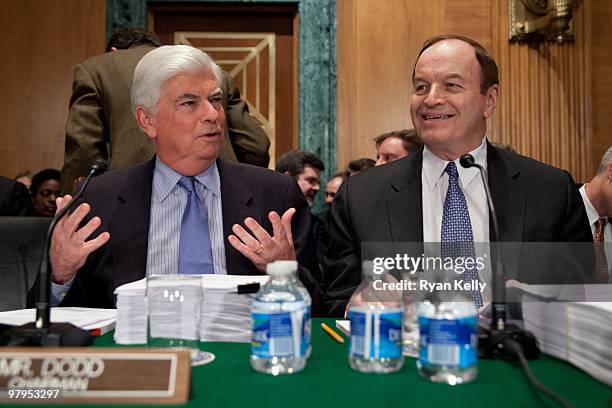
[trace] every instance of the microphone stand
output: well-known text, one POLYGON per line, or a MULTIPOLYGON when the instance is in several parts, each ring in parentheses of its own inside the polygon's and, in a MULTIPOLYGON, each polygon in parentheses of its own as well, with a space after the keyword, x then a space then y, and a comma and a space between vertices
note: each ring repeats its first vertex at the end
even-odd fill
POLYGON ((91 344, 93 339, 87 330, 81 329, 69 323, 50 323, 51 303, 50 305, 52 273, 49 252, 52 236, 57 223, 73 208, 87 187, 92 177, 105 171, 107 166, 106 162, 101 159, 97 159, 92 166, 88 175, 77 193, 68 204, 55 215, 48 229, 44 248, 41 258, 41 263, 38 276, 36 315, 35 322, 26 324, 6 331, 0 340, 0 345, 7 346, 41 346, 46 347, 69 346, 86 346, 91 344))
POLYGON ((489 187, 487 175, 485 169, 477 163, 472 155, 464 154, 460 159, 460 163, 464 168, 477 167, 483 183, 494 231, 496 258, 495 266, 492 275, 492 320, 490 326, 479 325, 479 357, 510 360, 518 358, 516 343, 523 351, 526 359, 536 359, 539 355, 536 338, 532 333, 514 324, 507 324, 506 319, 506 313, 507 307, 505 293, 503 256, 499 234, 498 220, 489 187))

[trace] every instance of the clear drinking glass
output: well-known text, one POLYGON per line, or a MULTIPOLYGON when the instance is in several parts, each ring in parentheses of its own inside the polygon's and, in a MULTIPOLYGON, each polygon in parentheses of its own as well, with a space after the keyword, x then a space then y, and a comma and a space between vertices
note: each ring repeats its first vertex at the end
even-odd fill
POLYGON ((147 278, 148 326, 148 347, 155 347, 185 349, 190 351, 192 365, 202 364, 214 358, 211 353, 200 351, 199 347, 202 295, 202 281, 200 275, 155 275, 147 278))

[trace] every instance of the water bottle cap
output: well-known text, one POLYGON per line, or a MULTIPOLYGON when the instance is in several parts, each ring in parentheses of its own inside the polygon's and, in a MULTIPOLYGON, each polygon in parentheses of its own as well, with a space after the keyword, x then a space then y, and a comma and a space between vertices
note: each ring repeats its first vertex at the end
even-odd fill
POLYGON ((293 260, 280 260, 282 261, 277 261, 269 263, 266 268, 267 275, 289 275, 294 273, 297 271, 298 265, 297 261, 293 260))

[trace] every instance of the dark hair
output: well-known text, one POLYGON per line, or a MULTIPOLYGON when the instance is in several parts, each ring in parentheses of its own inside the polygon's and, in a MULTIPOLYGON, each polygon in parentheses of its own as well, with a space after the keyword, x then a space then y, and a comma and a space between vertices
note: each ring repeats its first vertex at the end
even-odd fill
POLYGON ((107 43, 106 52, 110 52, 112 47, 119 49, 127 49, 141 45, 148 44, 158 47, 162 44, 157 36, 157 35, 144 29, 135 27, 127 27, 114 31, 107 43))
POLYGON ((324 171, 324 164, 314 153, 302 150, 294 150, 284 153, 278 160, 276 166, 276 171, 283 173, 288 172, 294 179, 304 172, 304 165, 309 165, 320 171, 324 171))
POLYGON ((424 51, 433 45, 441 41, 453 39, 459 40, 467 43, 474 48, 476 58, 481 68, 481 81, 480 92, 484 95, 492 85, 499 85, 498 69, 497 64, 484 47, 474 40, 468 37, 454 34, 445 34, 430 38, 425 42, 418 55, 413 68, 412 80, 414 80, 416 64, 424 51))
POLYGON ((35 197, 41 184, 48 180, 56 180, 61 183, 61 178, 60 171, 55 169, 46 169, 39 172, 33 176, 31 185, 30 189, 32 197, 35 197))
POLYGON ((350 161, 347 165, 346 171, 349 173, 349 176, 354 175, 354 173, 358 173, 369 169, 375 167, 375 161, 372 159, 363 157, 365 158, 362 158, 350 161))
POLYGON ((420 139, 415 129, 403 129, 382 134, 374 138, 375 143, 377 150, 383 142, 387 139, 392 137, 400 139, 402 141, 402 145, 405 151, 409 153, 414 153, 422 147, 423 143, 420 139))

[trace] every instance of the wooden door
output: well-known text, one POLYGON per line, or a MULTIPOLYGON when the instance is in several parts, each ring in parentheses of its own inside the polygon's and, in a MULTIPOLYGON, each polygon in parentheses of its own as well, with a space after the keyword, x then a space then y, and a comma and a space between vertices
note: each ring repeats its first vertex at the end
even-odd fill
POLYGON ((193 4, 160 4, 150 3, 148 11, 148 29, 157 33, 163 44, 188 44, 204 50, 224 69, 231 74, 243 97, 248 103, 251 114, 259 120, 271 140, 270 154, 271 166, 275 166, 275 159, 288 150, 298 148, 297 113, 297 8, 292 5, 193 4))

